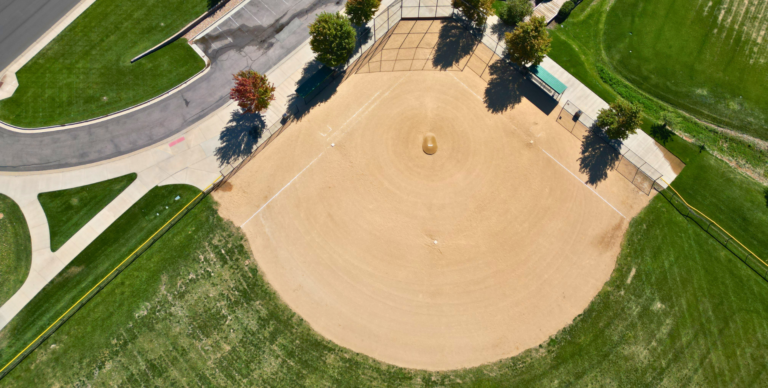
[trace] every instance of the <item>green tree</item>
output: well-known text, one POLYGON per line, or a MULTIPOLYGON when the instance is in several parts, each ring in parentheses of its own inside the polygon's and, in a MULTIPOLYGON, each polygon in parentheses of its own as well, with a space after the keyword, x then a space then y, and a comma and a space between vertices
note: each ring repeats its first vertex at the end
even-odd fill
POLYGON ((381 0, 348 0, 345 7, 345 13, 349 18, 353 25, 361 26, 366 24, 371 20, 377 11, 381 3, 381 0))
POLYGON ((243 70, 234 75, 235 86, 230 90, 230 98, 238 102, 238 106, 246 113, 256 113, 267 109, 271 101, 275 99, 274 95, 275 87, 273 84, 269 83, 267 77, 252 70, 243 70))
POLYGON ((509 0, 504 2, 498 13, 499 18, 508 25, 513 26, 523 21, 525 17, 532 15, 533 11, 533 7, 529 0, 509 0))
POLYGON ((506 43, 511 61, 516 64, 522 67, 539 65, 550 50, 552 40, 546 30, 547 23, 543 17, 532 17, 529 21, 519 23, 513 32, 505 34, 506 43))
POLYGON ((309 26, 310 36, 310 46, 320 62, 330 67, 336 67, 345 63, 354 50, 356 33, 351 24, 349 18, 339 13, 334 13, 322 12, 313 23, 309 26))
POLYGON ((677 116, 673 113, 669 111, 665 111, 661 113, 661 116, 658 125, 662 125, 665 129, 670 128, 677 125, 678 121, 678 120, 677 116))
POLYGON ((452 6, 455 8, 460 10, 465 17, 479 26, 485 25, 487 17, 493 13, 493 4, 494 0, 452 0, 452 6))
POLYGON ((599 111, 596 124, 601 128, 603 128, 610 139, 626 140, 630 134, 635 134, 637 129, 642 123, 641 119, 642 113, 642 109, 640 105, 636 103, 631 103, 622 99, 620 99, 610 104, 610 109, 602 109, 599 111))

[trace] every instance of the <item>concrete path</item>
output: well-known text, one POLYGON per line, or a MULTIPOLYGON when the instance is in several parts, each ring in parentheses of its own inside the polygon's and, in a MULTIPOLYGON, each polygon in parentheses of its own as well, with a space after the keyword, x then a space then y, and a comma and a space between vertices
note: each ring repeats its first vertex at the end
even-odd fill
POLYGON ((533 16, 537 16, 544 17, 547 23, 551 22, 557 15, 560 9, 568 0, 552 0, 548 1, 544 1, 538 4, 534 9, 533 16))
MULTIPOLYGON (((20 290, 0 308, 0 330, 56 275, 125 211, 156 185, 189 184, 204 189, 218 178, 223 170, 227 170, 229 166, 221 167, 215 152, 221 145, 221 133, 231 127, 232 114, 240 111, 235 104, 230 102, 172 139, 118 159, 85 167, 35 174, 0 174, 0 191, 14 200, 20 206, 30 228, 33 252, 30 274, 20 290), (56 252, 50 252, 49 227, 43 210, 37 199, 39 193, 82 186, 121 176, 135 171, 138 177, 128 188, 91 220, 56 252)), ((315 58, 306 41, 266 74, 276 86, 277 99, 263 116, 267 127, 254 147, 266 141, 280 126, 279 122, 289 103, 305 66, 315 58)))
POLYGON ((128 113, 105 120, 62 130, 43 132, 30 131, 20 132, 0 128, 0 171, 16 172, 53 170, 95 163, 135 152, 181 133, 227 104, 232 75, 241 69, 250 68, 265 73, 308 39, 307 25, 314 21, 317 14, 324 11, 335 12, 343 7, 343 3, 332 0, 252 0, 229 16, 197 42, 212 63, 210 70, 183 88, 161 100, 128 113))

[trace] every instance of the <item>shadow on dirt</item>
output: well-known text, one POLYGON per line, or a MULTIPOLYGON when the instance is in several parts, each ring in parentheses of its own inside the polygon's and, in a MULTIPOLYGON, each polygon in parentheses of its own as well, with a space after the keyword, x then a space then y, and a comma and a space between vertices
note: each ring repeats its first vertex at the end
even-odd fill
POLYGON ((231 117, 219 138, 221 145, 215 149, 214 154, 220 166, 227 164, 231 164, 249 155, 255 150, 258 140, 262 135, 266 125, 260 113, 253 114, 249 114, 238 111, 232 113, 231 117))
POLYGON ((581 155, 579 159, 579 171, 587 175, 587 184, 594 186, 606 179, 608 175, 608 171, 613 169, 620 160, 621 154, 602 137, 600 128, 592 127, 584 137, 581 148, 581 155))

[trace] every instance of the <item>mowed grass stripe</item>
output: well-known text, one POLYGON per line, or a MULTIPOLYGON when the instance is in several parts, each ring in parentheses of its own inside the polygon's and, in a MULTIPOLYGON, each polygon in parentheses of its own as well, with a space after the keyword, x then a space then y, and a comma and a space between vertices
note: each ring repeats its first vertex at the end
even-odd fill
POLYGON ((166 39, 207 10, 210 0, 100 0, 94 3, 21 69, 16 73, 20 85, 11 98, 0 101, 0 120, 22 127, 38 127, 70 123, 105 115, 141 103, 170 89, 193 76, 204 67, 204 62, 187 43, 185 39, 181 39, 132 64, 131 59, 166 39))
MULTIPOLYGON (((443 372, 430 372, 394 367, 342 348, 319 336, 278 298, 261 274, 240 230, 217 215, 215 202, 209 196, 141 256, 141 265, 131 265, 3 380, 6 386, 68 385, 253 386, 286 387, 380 387, 631 386, 635 387, 680 386, 754 386, 765 380, 768 351, 768 284, 659 195, 631 222, 614 273, 588 309, 570 325, 542 345, 526 351, 519 356, 474 368, 443 372)), ((746 231, 768 214, 768 208, 747 206, 762 198, 760 186, 737 174, 731 176, 729 167, 705 152, 691 157, 675 186, 690 200, 700 190, 708 190, 700 210, 715 211, 708 203, 724 203, 723 223, 747 221, 746 231), (697 185, 703 175, 710 181, 706 187, 697 185)), ((754 236, 766 247, 767 237, 754 236)))
POLYGON ((765 96, 768 83, 768 40, 764 33, 768 25, 768 5, 762 0, 714 0, 706 2, 674 0, 623 0, 612 3, 605 20, 603 47, 614 68, 624 77, 651 95, 704 119, 768 141, 768 100, 765 96))
POLYGON ((159 230, 169 222, 200 194, 200 190, 190 186, 180 185, 173 185, 154 188, 131 207, 86 248, 52 280, 17 314, 0 333, 0 359, 5 368, 26 349, 57 322, 80 300, 86 296, 111 273, 123 263, 159 230))

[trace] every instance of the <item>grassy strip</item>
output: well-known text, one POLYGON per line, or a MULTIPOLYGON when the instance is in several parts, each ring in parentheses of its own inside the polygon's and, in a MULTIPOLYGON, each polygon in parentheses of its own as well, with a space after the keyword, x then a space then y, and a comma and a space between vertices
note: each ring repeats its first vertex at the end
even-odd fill
POLYGON ((0 221, 0 280, 0 305, 4 304, 22 286, 28 275, 31 264, 31 241, 29 229, 25 218, 19 206, 9 197, 0 194, 0 213, 2 217, 0 221))
POLYGON ((55 252, 78 231, 129 186, 138 176, 134 173, 85 186, 69 189, 38 194, 38 199, 46 215, 49 226, 51 246, 51 250, 55 252))
POLYGON ((19 312, 0 333, 0 362, 3 366, 9 361, 84 294, 191 200, 200 191, 195 188, 181 185, 173 185, 154 188, 132 206, 76 257, 19 312))
POLYGON ((608 10, 603 37, 603 47, 613 70, 639 88, 671 105, 676 106, 706 120, 768 141, 768 101, 765 97, 768 80, 764 75, 768 70, 768 48, 760 37, 760 31, 764 31, 768 24, 764 17, 766 10, 759 6, 742 1, 713 0, 699 6, 686 1, 652 0, 621 0, 613 3, 608 10))
POLYGON ((162 93, 188 79, 204 67, 204 62, 185 41, 181 39, 131 65, 132 58, 161 42, 207 10, 210 0, 134 0, 130 1, 100 0, 92 5, 18 72, 19 87, 11 98, 0 101, 0 120, 22 127, 37 127, 70 123, 111 113, 145 101, 162 93))
MULTIPOLYGON (((740 138, 728 135, 708 125, 703 124, 642 92, 619 77, 607 63, 603 49, 603 38, 610 0, 585 0, 570 16, 566 23, 551 32, 553 36, 553 49, 550 53, 551 57, 602 98, 609 103, 619 97, 642 104, 646 114, 644 130, 682 159, 681 153, 690 153, 690 147, 681 146, 676 150, 666 144, 668 140, 660 137, 652 130, 651 125, 659 119, 662 111, 669 110, 679 118, 679 124, 673 129, 703 148, 709 150, 760 180, 764 181, 768 180, 768 151, 740 138)), ((672 136, 672 142, 683 143, 672 136)))
MULTIPOLYGON (((475 368, 445 372, 429 372, 392 367, 335 345, 316 334, 276 296, 261 275, 239 230, 219 217, 209 197, 108 286, 2 382, 8 386, 68 385, 243 386, 298 387, 332 386, 336 387, 555 386, 754 386, 766 378, 765 360, 768 356, 768 304, 762 303, 768 294, 768 284, 693 223, 682 217, 663 196, 659 196, 631 223, 614 274, 587 310, 571 325, 545 343, 518 356, 475 368)), ((767 206, 754 207, 762 196, 759 185, 734 171, 704 151, 693 158, 674 185, 706 212, 725 214, 718 222, 731 226, 747 221, 740 234, 766 221, 767 206)), ((768 235, 752 235, 755 245, 768 247, 768 235)))

